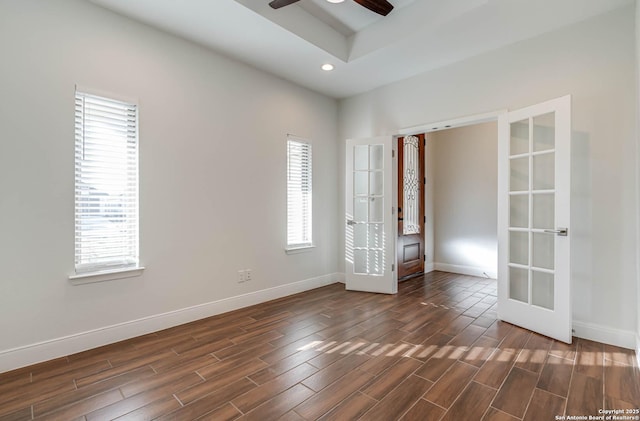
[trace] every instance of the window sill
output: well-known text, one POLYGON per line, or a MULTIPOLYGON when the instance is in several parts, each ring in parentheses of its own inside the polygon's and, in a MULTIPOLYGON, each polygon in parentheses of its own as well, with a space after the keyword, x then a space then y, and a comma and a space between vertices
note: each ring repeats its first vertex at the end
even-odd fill
POLYGON ((81 274, 69 276, 69 281, 74 285, 80 285, 107 281, 135 277, 140 276, 146 267, 135 267, 133 268, 129 268, 83 273, 81 274))
POLYGON ((312 245, 304 246, 297 247, 285 248, 285 253, 288 254, 295 254, 307 252, 311 251, 317 247, 313 243, 312 245))

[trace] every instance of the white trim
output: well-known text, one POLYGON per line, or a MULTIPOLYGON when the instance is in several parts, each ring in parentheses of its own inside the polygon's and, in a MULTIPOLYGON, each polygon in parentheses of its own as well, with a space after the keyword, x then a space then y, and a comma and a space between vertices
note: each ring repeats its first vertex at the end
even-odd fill
POLYGON ((482 267, 478 266, 456 265, 444 263, 435 262, 433 265, 434 270, 440 271, 460 274, 481 277, 488 277, 492 279, 497 279, 497 267, 482 267))
POLYGON ((435 264, 432 262, 428 263, 425 263, 424 268, 424 274, 432 272, 436 270, 435 268, 435 264))
POLYGON ((80 285, 128 278, 140 276, 146 267, 135 267, 133 268, 125 268, 105 271, 91 272, 78 274, 69 276, 69 281, 74 285, 80 285))
POLYGON ((405 128, 398 130, 398 135, 410 135, 422 133, 426 133, 471 125, 479 124, 491 121, 497 121, 498 116, 506 113, 507 109, 502 109, 489 112, 456 118, 448 120, 424 124, 405 128))
POLYGON ((573 323, 573 336, 629 349, 633 349, 637 346, 636 341, 640 340, 634 332, 625 330, 617 329, 582 321, 574 320, 573 323))
POLYGON ((37 363, 87 350, 194 321, 305 291, 336 283, 342 277, 337 272, 321 276, 215 301, 121 323, 28 345, 6 350, 0 350, 0 373, 37 363))
POLYGON ((75 84, 75 90, 87 94, 107 98, 129 103, 130 104, 138 106, 139 102, 138 98, 130 96, 112 92, 105 90, 91 88, 79 84, 75 84))
POLYGON ((286 247, 284 250, 286 254, 295 254, 307 252, 311 251, 316 248, 316 244, 311 244, 309 245, 302 246, 296 247, 286 247))

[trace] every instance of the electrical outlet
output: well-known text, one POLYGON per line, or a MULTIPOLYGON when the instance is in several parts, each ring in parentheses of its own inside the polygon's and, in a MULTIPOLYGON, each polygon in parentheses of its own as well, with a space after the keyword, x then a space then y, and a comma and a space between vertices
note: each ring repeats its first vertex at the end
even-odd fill
POLYGON ((245 271, 243 270, 238 270, 238 274, 237 281, 238 283, 242 283, 245 282, 246 278, 245 271))
POLYGON ((245 272, 245 281, 247 282, 252 281, 252 271, 251 269, 247 269, 243 272, 245 272))

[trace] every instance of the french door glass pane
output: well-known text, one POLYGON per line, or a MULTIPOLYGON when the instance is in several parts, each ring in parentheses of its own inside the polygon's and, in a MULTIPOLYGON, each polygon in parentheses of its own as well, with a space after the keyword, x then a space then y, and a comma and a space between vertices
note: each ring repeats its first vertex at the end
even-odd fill
POLYGON ((383 275, 383 260, 382 258, 383 254, 381 250, 369 250, 369 263, 368 261, 369 266, 368 268, 369 274, 376 275, 383 275))
POLYGON ((370 145, 370 163, 369 170, 383 170, 383 145, 370 145))
POLYGON ((555 113, 544 114, 533 118, 533 152, 543 151, 553 149, 555 148, 555 113))
POLYGON ((546 153, 542 155, 535 155, 533 158, 533 190, 543 190, 554 189, 555 185, 555 153, 546 153))
POLYGON ((382 223, 383 221, 383 197, 371 197, 369 205, 370 212, 369 216, 369 222, 382 223))
POLYGON ((368 222, 368 201, 369 201, 368 197, 354 197, 354 220, 357 222, 368 222))
POLYGON ((527 157, 512 159, 510 161, 511 170, 510 168, 510 191, 524 191, 528 190, 529 186, 529 158, 527 157))
POLYGON ((533 270, 532 273, 532 304, 552 310, 554 309, 554 275, 549 273, 542 272, 533 270))
POLYGON ((356 145, 354 148, 354 170, 357 171, 364 170, 368 170, 369 158, 369 145, 356 145))
POLYGON ((369 186, 368 183, 368 176, 369 172, 365 171, 355 171, 354 174, 354 194, 358 196, 364 196, 368 195, 369 186))
POLYGON ((514 263, 524 265, 528 265, 529 263, 528 259, 529 249, 529 238, 528 240, 529 232, 521 232, 511 231, 510 234, 510 263, 514 263))
POLYGON ((539 268, 554 269, 554 255, 555 235, 547 233, 533 233, 533 266, 539 268))
POLYGON ((545 193, 543 194, 536 194, 532 195, 533 201, 533 228, 540 229, 553 229, 555 225, 554 217, 555 197, 554 193, 545 193))
POLYGON ((529 216, 529 196, 524 194, 519 195, 510 195, 510 227, 524 228, 528 228, 529 216))
POLYGON ((383 248, 383 224, 369 224, 369 247, 374 248, 383 248))
POLYGON ((359 248, 367 248, 367 224, 357 223, 353 227, 353 232, 354 240, 353 238, 354 247, 359 248))
POLYGON ((379 196, 383 194, 383 186, 384 178, 383 180, 384 173, 381 171, 371 171, 370 174, 370 182, 369 186, 371 195, 377 195, 379 196))
POLYGON ((525 269, 513 267, 509 267, 509 297, 512 299, 527 303, 528 303, 528 271, 525 269))
POLYGON ((529 152, 529 119, 520 121, 511 124, 510 156, 517 155, 527 153, 529 152))
POLYGON ((354 250, 354 274, 368 274, 367 267, 367 250, 354 250))

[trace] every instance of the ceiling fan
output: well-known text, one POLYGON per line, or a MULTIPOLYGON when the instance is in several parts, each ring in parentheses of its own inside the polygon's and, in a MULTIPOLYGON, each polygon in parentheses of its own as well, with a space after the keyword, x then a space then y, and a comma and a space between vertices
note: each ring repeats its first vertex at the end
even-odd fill
MULTIPOLYGON (((385 0, 354 0, 355 2, 368 9, 383 16, 385 16, 389 14, 393 8, 392 4, 385 0)), ((277 9, 294 3, 300 0, 272 0, 269 4, 272 8, 277 9)))

